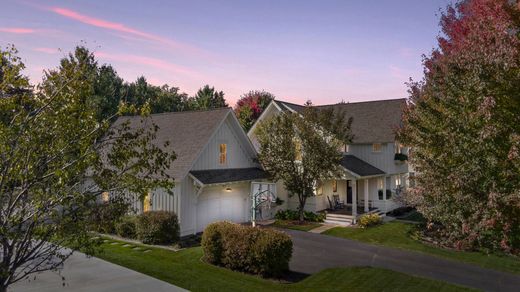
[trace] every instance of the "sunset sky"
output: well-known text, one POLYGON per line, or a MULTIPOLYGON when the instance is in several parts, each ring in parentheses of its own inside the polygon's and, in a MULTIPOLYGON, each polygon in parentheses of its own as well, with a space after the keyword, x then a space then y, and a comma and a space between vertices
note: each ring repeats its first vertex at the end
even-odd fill
POLYGON ((309 99, 318 104, 407 97, 405 82, 410 78, 420 79, 422 74, 421 54, 428 54, 435 45, 438 33, 439 9, 447 7, 448 0, 295 1, 224 1, 218 0, 196 1, 26 1, 2 0, 0 12, 0 45, 15 44, 27 66, 26 74, 36 83, 41 77, 43 69, 57 67, 59 59, 79 44, 84 43, 95 52, 100 63, 111 63, 126 81, 133 81, 143 74, 151 84, 161 85, 167 83, 191 95, 205 83, 224 91, 229 104, 233 105, 240 95, 252 89, 263 89, 272 93, 279 99, 300 103, 309 99))

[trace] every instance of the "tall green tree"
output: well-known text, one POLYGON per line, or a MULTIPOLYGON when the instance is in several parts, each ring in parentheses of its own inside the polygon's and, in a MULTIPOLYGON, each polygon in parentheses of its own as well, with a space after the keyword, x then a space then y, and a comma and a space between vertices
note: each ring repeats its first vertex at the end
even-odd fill
POLYGON ((282 180, 285 187, 291 196, 297 195, 299 203, 299 215, 300 221, 304 221, 304 210, 307 198, 314 195, 315 188, 318 181, 333 178, 342 174, 340 163, 342 156, 338 149, 343 145, 350 142, 352 138, 350 127, 353 120, 347 118, 342 111, 335 111, 331 108, 318 110, 309 103, 303 113, 284 112, 260 123, 255 130, 256 135, 260 146, 258 158, 265 170, 271 175, 274 180, 282 180))
POLYGON ((263 90, 262 91, 254 90, 242 95, 240 99, 238 100, 234 109, 236 115, 239 121, 243 128, 247 133, 250 129, 271 101, 275 99, 275 96, 272 94, 263 90))
POLYGON ((172 190, 174 180, 165 173, 175 158, 173 151, 167 151, 169 144, 161 145, 155 142, 156 127, 152 124, 147 128, 130 127, 126 122, 110 127, 113 116, 99 120, 91 103, 96 90, 92 79, 93 59, 91 55, 79 55, 78 59, 72 58, 70 63, 62 62, 62 69, 48 73, 37 91, 33 92, 28 80, 22 73, 24 65, 13 48, 0 51, 0 153, 0 240, 2 251, 0 255, 0 291, 6 291, 10 285, 35 273, 59 267, 72 251, 80 249, 90 252, 97 244, 88 231, 91 215, 97 210, 97 201, 102 192, 108 191, 113 198, 124 198, 126 190, 141 195, 151 189, 160 188, 172 190))
POLYGON ((206 85, 199 89, 194 97, 193 97, 188 101, 190 109, 202 110, 207 109, 211 109, 223 107, 227 107, 228 105, 224 97, 224 91, 218 91, 213 87, 208 86, 210 85, 206 85))
POLYGON ((520 20, 518 7, 514 1, 500 0, 466 0, 449 7, 443 14, 440 21, 443 34, 438 40, 438 47, 424 61, 424 80, 410 83, 410 100, 404 115, 404 124, 399 133, 399 140, 411 147, 410 162, 416 170, 416 187, 409 190, 405 195, 430 222, 430 231, 447 244, 463 249, 499 250, 518 254, 520 250, 520 40, 520 20))

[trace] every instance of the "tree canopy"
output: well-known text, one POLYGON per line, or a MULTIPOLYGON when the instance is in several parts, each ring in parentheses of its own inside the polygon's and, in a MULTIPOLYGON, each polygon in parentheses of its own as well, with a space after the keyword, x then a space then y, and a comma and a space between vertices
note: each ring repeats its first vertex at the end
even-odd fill
MULTIPOLYGON (((120 83, 108 67, 97 71, 97 65, 91 54, 78 50, 62 61, 58 69, 48 71, 38 90, 34 90, 22 72, 24 66, 13 47, 0 51, 0 238, 2 248, 0 259, 0 291, 6 291, 8 286, 37 272, 56 268, 71 254, 71 250, 81 249, 88 252, 96 245, 88 229, 93 212, 97 210, 97 202, 102 192, 110 192, 111 197, 124 197, 127 191, 142 196, 149 190, 159 188, 171 191, 174 181, 165 173, 175 158, 175 153, 168 148, 168 143, 161 145, 155 142, 156 127, 152 124, 140 130, 132 130, 124 123, 116 127, 111 127, 111 123, 125 108, 122 102, 117 110, 99 111, 99 96, 109 91, 99 91, 94 80, 100 76, 111 76, 109 84, 118 87, 120 83)), ((150 111, 135 108, 134 114, 146 114, 150 111)))
POLYGON ((240 99, 238 100, 234 109, 236 116, 243 128, 247 133, 250 129, 271 101, 275 99, 274 95, 268 92, 263 91, 254 90, 242 95, 240 99))
POLYGON ((515 1, 499 0, 464 0, 450 6, 442 15, 440 23, 443 33, 438 39, 438 47, 424 61, 424 80, 410 83, 410 101, 404 115, 404 124, 398 135, 400 141, 411 147, 410 161, 416 171, 416 187, 407 192, 407 197, 430 222, 430 231, 445 243, 463 249, 498 250, 515 253, 520 252, 520 42, 520 14, 515 1))
POLYGON ((350 129, 352 119, 347 120, 344 113, 331 108, 318 110, 308 103, 303 113, 284 112, 260 123, 255 130, 256 135, 260 146, 258 158, 265 170, 271 175, 274 180, 282 180, 285 187, 291 196, 298 195, 300 219, 303 222, 303 214, 307 198, 313 195, 317 184, 321 180, 333 178, 342 174, 340 163, 342 156, 340 150, 342 145, 351 141, 352 137, 350 129))

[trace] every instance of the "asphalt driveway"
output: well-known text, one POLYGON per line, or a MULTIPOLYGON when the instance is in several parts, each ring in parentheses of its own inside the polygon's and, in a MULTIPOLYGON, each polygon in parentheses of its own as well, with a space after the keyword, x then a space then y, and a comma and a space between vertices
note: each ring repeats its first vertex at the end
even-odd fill
POLYGON ((327 268, 353 266, 367 266, 384 268, 404 273, 453 283, 487 291, 520 291, 520 276, 514 274, 487 269, 474 265, 440 258, 417 252, 408 251, 372 245, 346 239, 300 231, 283 230, 292 236, 294 246, 293 257, 290 263, 290 269, 296 273, 312 274, 327 268))
POLYGON ((84 254, 78 253, 74 253, 65 263, 60 275, 55 272, 48 271, 37 275, 35 281, 32 276, 29 280, 17 283, 10 288, 10 291, 44 292, 95 291, 133 292, 142 291, 156 291, 158 292, 187 291, 183 289, 168 283, 123 267, 93 257, 87 258, 84 254), (65 279, 64 283, 61 279, 62 275, 65 279))

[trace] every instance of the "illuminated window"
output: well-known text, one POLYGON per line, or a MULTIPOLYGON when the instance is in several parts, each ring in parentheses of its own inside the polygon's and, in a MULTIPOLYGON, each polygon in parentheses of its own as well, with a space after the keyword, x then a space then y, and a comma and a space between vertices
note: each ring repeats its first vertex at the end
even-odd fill
POLYGON ((295 160, 297 161, 301 161, 302 159, 302 146, 300 141, 295 141, 295 160))
POLYGON ((322 181, 317 181, 316 186, 316 195, 318 196, 323 194, 323 185, 322 181))
POLYGON ((219 149, 219 163, 222 164, 226 164, 227 160, 227 144, 220 144, 219 149))
POLYGON ((403 153, 403 146, 400 144, 396 142, 395 145, 395 153, 403 153))
POLYGON ((338 181, 334 180, 332 182, 332 190, 333 192, 337 192, 337 182, 338 181))
POLYGON ((383 189, 384 181, 383 183, 383 178, 379 178, 378 181, 378 189, 381 190, 383 189))
POLYGON ((102 201, 104 202, 108 202, 109 200, 109 193, 107 192, 103 192, 102 195, 102 201))
POLYGON ((375 143, 373 144, 372 145, 372 152, 381 152, 382 146, 382 144, 380 143, 375 143))
POLYGON ((147 212, 150 211, 151 205, 151 196, 149 192, 148 194, 146 194, 143 200, 143 212, 147 212))
POLYGON ((395 181, 396 187, 400 187, 401 185, 401 178, 398 174, 398 176, 395 176, 395 181))

